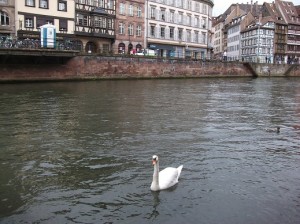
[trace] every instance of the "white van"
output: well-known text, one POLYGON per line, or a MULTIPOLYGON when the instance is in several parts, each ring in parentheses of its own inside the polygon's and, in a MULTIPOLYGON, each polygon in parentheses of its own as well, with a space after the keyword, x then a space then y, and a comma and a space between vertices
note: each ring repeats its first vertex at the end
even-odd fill
POLYGON ((143 56, 156 56, 157 55, 156 50, 148 49, 144 49, 140 50, 140 51, 136 53, 136 55, 143 56))

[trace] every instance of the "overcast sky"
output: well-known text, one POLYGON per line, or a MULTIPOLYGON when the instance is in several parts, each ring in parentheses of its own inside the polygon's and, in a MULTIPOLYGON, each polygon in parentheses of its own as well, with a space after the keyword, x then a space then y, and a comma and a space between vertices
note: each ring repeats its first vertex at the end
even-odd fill
MULTIPOLYGON (((247 4, 247 1, 250 5, 251 1, 252 0, 214 0, 213 15, 213 16, 217 16, 225 12, 230 6, 232 4, 238 3, 243 4, 247 4)), ((262 4, 265 2, 271 3, 275 0, 253 0, 253 2, 259 1, 258 2, 258 4, 262 4)), ((289 1, 293 2, 294 5, 300 5, 300 0, 287 0, 285 1, 289 1)))

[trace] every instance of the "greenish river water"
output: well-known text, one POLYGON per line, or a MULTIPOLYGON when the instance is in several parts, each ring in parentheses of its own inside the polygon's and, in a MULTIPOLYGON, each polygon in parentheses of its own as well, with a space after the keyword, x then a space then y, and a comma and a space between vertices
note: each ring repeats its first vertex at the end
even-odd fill
POLYGON ((234 79, 222 79, 129 80, 82 82, 0 84, 0 223, 167 223, 240 224, 255 223, 266 224, 299 223, 300 219, 300 79, 269 78, 253 79, 246 78, 234 79), (183 164, 183 170, 178 184, 169 190, 156 193, 150 192, 153 170, 151 162, 153 153, 159 155, 161 168, 183 164), (266 131, 267 128, 274 130, 279 125, 280 133, 266 131))

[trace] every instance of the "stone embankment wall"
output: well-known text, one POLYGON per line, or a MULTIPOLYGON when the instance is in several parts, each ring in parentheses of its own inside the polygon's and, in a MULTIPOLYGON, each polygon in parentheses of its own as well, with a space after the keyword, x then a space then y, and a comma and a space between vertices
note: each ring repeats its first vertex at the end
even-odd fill
POLYGON ((255 75, 259 77, 268 76, 276 77, 276 76, 280 77, 285 76, 290 76, 288 77, 295 76, 300 76, 300 66, 295 64, 250 64, 256 74, 255 75))
POLYGON ((295 76, 300 76, 299 71, 299 66, 283 68, 269 64, 269 68, 240 63, 207 62, 197 61, 182 61, 151 58, 134 58, 112 57, 90 56, 77 56, 68 60, 64 60, 60 63, 51 63, 44 60, 43 63, 25 63, 21 64, 13 63, 9 63, 1 64, 0 71, 0 82, 29 81, 41 81, 74 80, 110 79, 146 78, 189 78, 212 77, 247 77, 272 75, 273 72, 281 71, 281 76, 288 74, 295 76))

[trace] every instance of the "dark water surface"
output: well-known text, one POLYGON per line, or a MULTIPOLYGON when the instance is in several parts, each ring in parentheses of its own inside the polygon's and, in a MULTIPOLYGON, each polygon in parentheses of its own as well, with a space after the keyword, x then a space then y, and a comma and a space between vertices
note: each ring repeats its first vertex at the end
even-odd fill
POLYGON ((300 223, 300 79, 269 79, 214 79, 146 80, 23 84, 0 85, 0 223, 163 223, 244 224, 251 223, 267 224, 300 223), (178 185, 170 190, 154 193, 150 192, 153 170, 151 159, 153 154, 159 155, 161 168, 183 164, 184 168, 178 185), (282 131, 278 134, 264 129, 280 126, 282 131))

